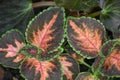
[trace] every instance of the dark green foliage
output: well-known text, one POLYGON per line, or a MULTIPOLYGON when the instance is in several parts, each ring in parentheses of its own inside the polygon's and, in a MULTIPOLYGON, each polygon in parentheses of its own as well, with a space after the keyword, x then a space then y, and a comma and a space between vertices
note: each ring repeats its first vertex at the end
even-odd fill
POLYGON ((16 28, 23 32, 25 32, 25 30, 29 21, 33 16, 32 2, 29 0, 19 0, 21 1, 17 0, 8 0, 10 1, 6 0, 4 0, 0 2, 0 34, 1 34, 6 31, 11 29, 16 28))

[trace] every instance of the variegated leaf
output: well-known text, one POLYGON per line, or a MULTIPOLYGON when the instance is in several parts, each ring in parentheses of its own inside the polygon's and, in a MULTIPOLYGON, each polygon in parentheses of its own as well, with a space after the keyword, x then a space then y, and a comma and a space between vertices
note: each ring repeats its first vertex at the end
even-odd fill
POLYGON ((101 80, 99 79, 94 77, 91 73, 87 72, 81 72, 83 73, 79 73, 79 74, 75 80, 101 80))
POLYGON ((25 58, 25 55, 21 53, 19 53, 20 49, 25 45, 23 35, 20 35, 22 34, 18 31, 16 30, 12 30, 8 32, 3 36, 2 37, 0 40, 0 63, 1 63, 6 66, 17 68, 18 68, 19 64, 20 64, 21 60, 25 58))
POLYGON ((75 78, 79 72, 79 67, 76 61, 71 57, 67 55, 61 55, 63 56, 59 56, 60 61, 61 59, 61 64, 63 69, 64 75, 64 80, 75 80, 75 78))
POLYGON ((21 72, 26 79, 29 80, 61 80, 62 74, 60 63, 57 59, 55 59, 52 61, 45 61, 43 62, 38 60, 34 58, 29 58, 31 59, 26 59, 23 63, 21 67, 21 72))
POLYGON ((103 59, 102 64, 100 67, 100 71, 105 75, 112 76, 116 77, 114 76, 119 76, 120 74, 120 56, 119 58, 120 54, 120 41, 114 40, 112 41, 110 41, 106 42, 102 49, 102 50, 106 49, 107 48, 108 49, 105 53, 103 50, 102 52, 102 54, 105 54, 106 52, 106 55, 103 59), (111 43, 112 45, 108 47, 108 45, 110 45, 111 43))
POLYGON ((28 26, 26 35, 28 42, 29 42, 38 47, 42 50, 42 51, 47 52, 57 49, 61 44, 61 42, 64 40, 62 40, 64 37, 64 32, 63 28, 64 24, 64 10, 60 8, 56 7, 51 7, 53 8, 47 8, 49 9, 45 10, 33 19, 28 26))
POLYGON ((81 54, 90 58, 96 57, 98 54, 103 43, 105 39, 105 32, 102 24, 98 21, 94 19, 86 17, 87 18, 83 17, 78 19, 74 18, 68 18, 67 25, 67 35, 69 43, 74 49, 78 54, 81 50, 81 54))

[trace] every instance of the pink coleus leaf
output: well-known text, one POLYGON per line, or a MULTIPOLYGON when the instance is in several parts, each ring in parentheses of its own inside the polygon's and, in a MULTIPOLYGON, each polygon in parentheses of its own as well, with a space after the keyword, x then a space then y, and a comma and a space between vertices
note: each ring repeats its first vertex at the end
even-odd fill
POLYGON ((51 51, 57 48, 60 44, 61 43, 64 36, 64 32, 63 28, 64 24, 64 10, 60 8, 56 7, 52 8, 49 8, 45 11, 44 11, 34 18, 34 19, 29 25, 27 29, 27 34, 26 36, 28 41, 34 45, 40 48, 42 51, 47 52, 51 51))
POLYGON ((63 74, 64 72, 65 78, 67 80, 75 80, 75 78, 79 72, 79 68, 77 62, 75 61, 76 60, 71 57, 67 55, 61 55, 63 56, 59 56, 60 61, 61 59, 61 63, 63 70, 63 74))
POLYGON ((67 28, 67 32, 68 38, 70 44, 76 51, 76 52, 80 51, 79 52, 81 51, 81 54, 88 57, 92 58, 97 56, 103 43, 105 39, 105 32, 102 24, 98 21, 94 19, 85 17, 83 17, 79 19, 73 18, 68 18, 67 28))
POLYGON ((13 67, 17 68, 22 60, 25 58, 25 55, 21 53, 19 53, 20 49, 25 45, 23 36, 22 36, 20 32, 16 30, 12 30, 8 32, 0 39, 0 61, 3 65, 11 67, 13 67))
POLYGON ((27 78, 25 79, 32 80, 61 80, 61 75, 62 77, 61 73, 62 74, 60 63, 57 59, 55 59, 51 61, 45 61, 43 62, 38 60, 34 58, 29 58, 31 59, 26 59, 23 63, 21 67, 21 73, 27 78))
POLYGON ((93 70, 96 71, 96 70, 102 73, 102 74, 106 76, 107 74, 107 76, 116 77, 120 75, 120 64, 119 66, 120 62, 120 57, 119 59, 120 53, 120 41, 118 40, 109 40, 111 41, 107 41, 106 44, 105 42, 101 49, 101 52, 100 57, 96 58, 95 62, 93 66, 94 66, 93 70))
MULTIPOLYGON (((107 42, 104 46, 104 48, 108 48, 108 52, 106 51, 106 56, 104 57, 106 57, 103 61, 105 62, 103 62, 101 67, 99 68, 101 68, 101 72, 106 75, 112 76, 116 76, 120 75, 120 64, 119 66, 120 62, 120 57, 119 59, 120 53, 120 42, 116 40, 115 41, 111 41, 107 42), (106 46, 110 44, 112 43, 112 46, 108 47, 106 46)), ((104 54, 105 52, 101 53, 104 54)))

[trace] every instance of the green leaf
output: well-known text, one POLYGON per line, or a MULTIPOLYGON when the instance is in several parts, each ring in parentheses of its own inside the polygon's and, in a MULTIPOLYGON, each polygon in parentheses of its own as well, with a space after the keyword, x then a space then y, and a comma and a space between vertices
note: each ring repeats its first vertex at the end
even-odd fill
POLYGON ((0 2, 0 34, 1 34, 6 31, 13 28, 16 28, 23 32, 25 32, 25 30, 29 20, 30 20, 33 15, 32 2, 29 0, 8 0, 10 1, 6 0, 4 0, 0 2))
POLYGON ((101 14, 102 12, 101 16, 101 20, 104 24, 107 29, 113 32, 117 32, 115 31, 119 32, 120 30, 119 31, 120 23, 120 1, 118 0, 105 0, 106 1, 102 2, 104 0, 101 0, 99 1, 103 4, 100 4, 100 6, 102 9, 101 14))
POLYGON ((59 56, 59 58, 61 62, 62 68, 63 68, 64 78, 62 79, 67 80, 75 80, 76 77, 80 70, 79 71, 79 66, 75 59, 74 60, 71 56, 67 55, 63 55, 59 56))
POLYGON ((67 38, 69 43, 76 53, 80 53, 81 54, 85 57, 89 58, 93 58, 97 56, 99 52, 101 47, 105 40, 105 31, 103 25, 98 21, 94 19, 88 17, 74 18, 70 18, 72 17, 68 18, 67 23, 67 38))
POLYGON ((26 59, 23 63, 21 67, 21 72, 24 77, 28 80, 61 80, 62 76, 62 72, 60 64, 61 63, 57 60, 59 59, 55 59, 51 61, 45 61, 43 62, 38 60, 34 58, 29 58, 31 59, 26 59))
POLYGON ((8 32, 3 36, 2 37, 0 40, 0 63, 3 65, 10 67, 18 68, 20 64, 21 61, 26 57, 23 53, 19 53, 19 52, 25 44, 25 42, 23 36, 19 31, 15 30, 12 30, 8 32))
POLYGON ((88 12, 89 12, 90 9, 97 5, 97 0, 54 0, 58 6, 62 6, 68 9, 77 10, 82 10, 88 12), (68 4, 69 4, 69 5, 68 6, 68 4))

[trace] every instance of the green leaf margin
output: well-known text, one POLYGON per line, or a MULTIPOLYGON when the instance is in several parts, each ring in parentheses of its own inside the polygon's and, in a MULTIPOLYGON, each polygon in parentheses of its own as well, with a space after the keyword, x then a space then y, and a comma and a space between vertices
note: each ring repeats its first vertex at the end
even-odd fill
POLYGON ((67 18, 66 27, 65 29, 66 35, 65 35, 67 38, 68 43, 73 50, 74 51, 78 54, 79 54, 84 58, 91 59, 97 57, 98 55, 94 57, 89 57, 86 55, 81 54, 81 51, 79 51, 75 50, 75 49, 70 43, 70 41, 68 35, 67 28, 68 20, 71 19, 75 19, 88 18, 96 21, 101 24, 103 28, 105 33, 104 32, 105 35, 104 36, 105 42, 107 40, 106 36, 106 32, 105 27, 102 22, 99 22, 101 21, 94 18, 83 16, 79 18, 73 17, 71 16, 67 18))

